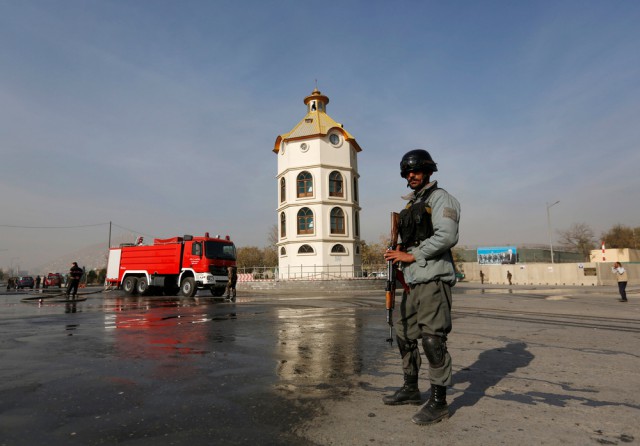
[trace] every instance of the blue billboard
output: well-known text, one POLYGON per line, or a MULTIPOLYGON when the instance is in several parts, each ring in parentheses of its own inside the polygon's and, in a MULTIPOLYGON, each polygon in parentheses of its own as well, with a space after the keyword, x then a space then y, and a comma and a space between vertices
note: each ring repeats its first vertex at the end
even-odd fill
POLYGON ((517 260, 517 250, 515 246, 506 246, 502 247, 485 247, 477 249, 477 255, 478 263, 483 264, 515 264, 517 260))

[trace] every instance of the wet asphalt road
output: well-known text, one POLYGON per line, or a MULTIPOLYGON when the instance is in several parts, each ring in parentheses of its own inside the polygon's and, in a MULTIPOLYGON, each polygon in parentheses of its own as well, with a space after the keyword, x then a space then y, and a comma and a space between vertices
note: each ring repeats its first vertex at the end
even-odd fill
POLYGON ((87 445, 125 443, 129 445, 165 444, 311 444, 297 436, 298 425, 315 417, 319 400, 336 398, 357 384, 357 376, 364 372, 375 373, 373 366, 381 350, 389 348, 382 338, 386 330, 382 294, 376 299, 373 294, 361 298, 276 296, 270 295, 239 297, 235 304, 206 296, 190 299, 153 297, 128 299, 120 293, 86 289, 86 301, 71 304, 48 299, 26 302, 21 301, 27 294, 0 294, 0 445, 76 444, 87 445))
MULTIPOLYGON (((237 304, 204 296, 195 299, 125 298, 121 293, 87 289, 87 300, 74 304, 50 301, 21 303, 26 294, 0 294, 0 445, 86 445, 109 444, 144 445, 346 445, 532 445, 639 444, 640 357, 637 348, 640 337, 640 287, 629 288, 630 303, 618 304, 616 287, 569 287, 480 285, 463 282, 454 288, 453 331, 447 346, 453 357, 453 384, 448 390, 451 419, 431 427, 418 426, 410 422, 417 406, 384 406, 380 399, 403 382, 396 344, 389 346, 382 290, 316 294, 313 287, 289 294, 258 294, 242 289, 237 304)), ((428 397, 428 370, 424 366, 420 378, 423 401, 428 397)))

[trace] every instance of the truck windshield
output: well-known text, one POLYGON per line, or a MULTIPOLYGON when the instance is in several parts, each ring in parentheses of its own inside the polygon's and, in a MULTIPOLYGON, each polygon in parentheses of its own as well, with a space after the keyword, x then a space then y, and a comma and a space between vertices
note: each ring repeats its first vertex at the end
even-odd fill
POLYGON ((230 243, 225 243, 213 241, 205 241, 205 255, 207 259, 213 259, 236 260, 236 253, 234 244, 230 243))

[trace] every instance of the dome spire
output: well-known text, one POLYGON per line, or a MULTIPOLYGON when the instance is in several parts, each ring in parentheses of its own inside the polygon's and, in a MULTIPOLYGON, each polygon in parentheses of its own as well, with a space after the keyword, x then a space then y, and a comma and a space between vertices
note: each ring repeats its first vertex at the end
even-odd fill
POLYGON ((329 98, 321 93, 316 86, 313 91, 309 96, 305 97, 304 102, 308 108, 308 112, 313 112, 320 111, 326 113, 326 106, 329 102, 329 98))

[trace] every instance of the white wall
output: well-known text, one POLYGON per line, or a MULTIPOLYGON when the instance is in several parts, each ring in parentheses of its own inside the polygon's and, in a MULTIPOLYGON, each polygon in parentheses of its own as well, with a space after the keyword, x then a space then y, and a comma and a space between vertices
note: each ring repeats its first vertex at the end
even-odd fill
MULTIPOLYGON (((466 281, 480 282, 480 271, 482 270, 485 276, 485 284, 508 284, 507 277, 507 271, 511 271, 513 284, 524 285, 578 285, 582 286, 613 285, 617 283, 615 276, 611 271, 612 262, 602 263, 569 263, 555 264, 547 263, 504 265, 483 265, 473 262, 465 262, 458 264, 464 271, 466 281), (597 275, 588 275, 593 272, 597 275)), ((640 264, 623 264, 629 274, 629 283, 640 281, 640 264)))

